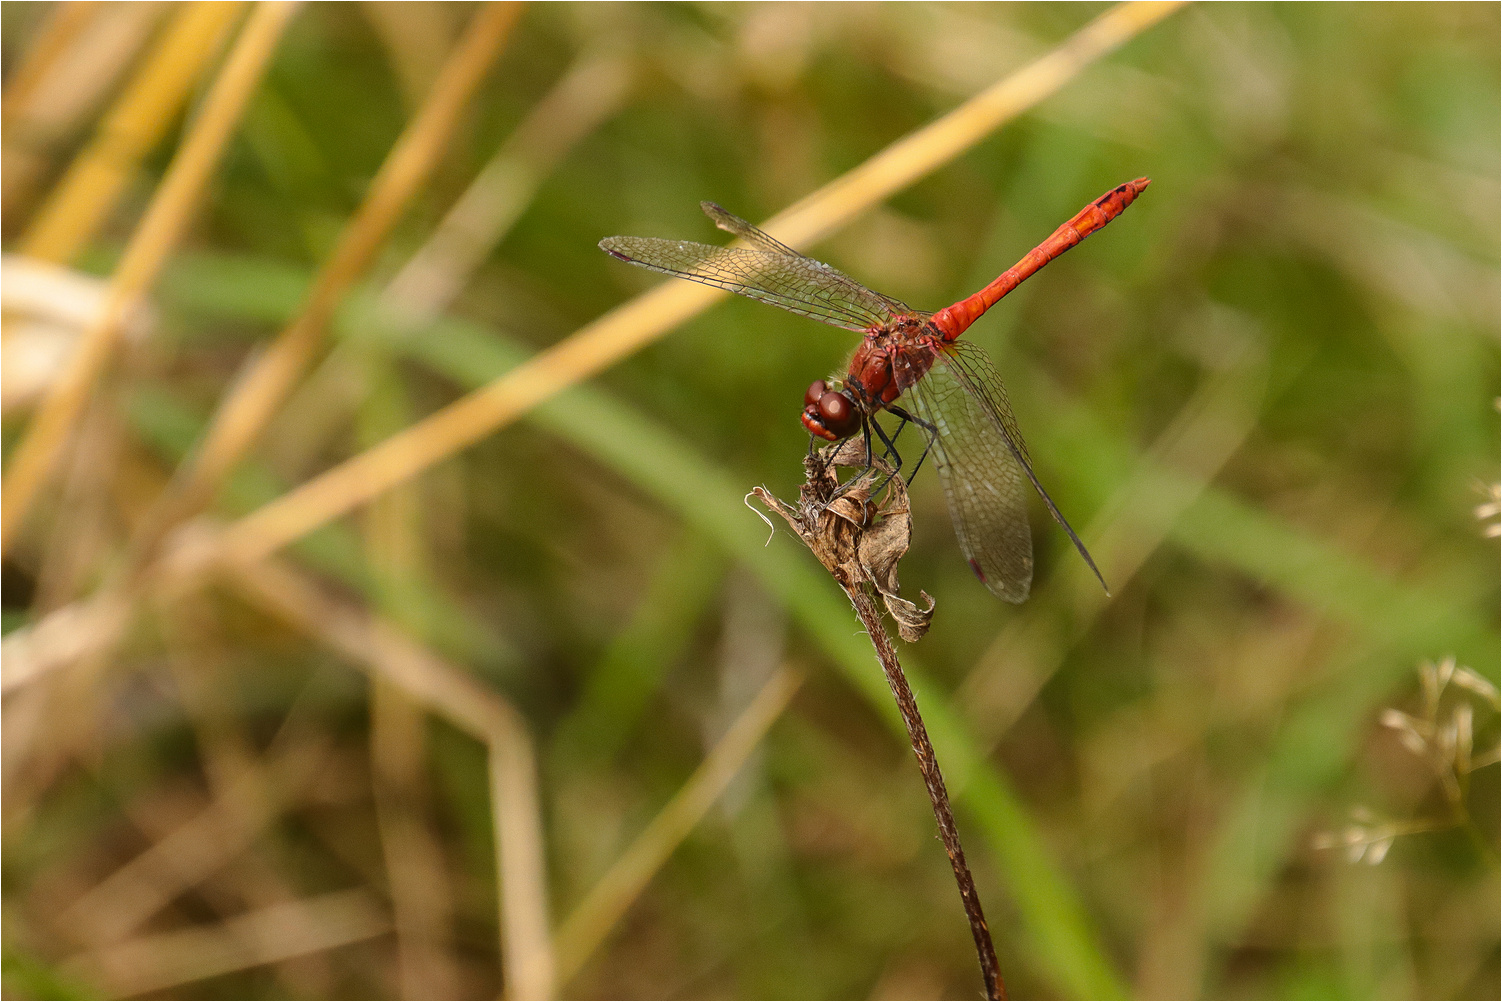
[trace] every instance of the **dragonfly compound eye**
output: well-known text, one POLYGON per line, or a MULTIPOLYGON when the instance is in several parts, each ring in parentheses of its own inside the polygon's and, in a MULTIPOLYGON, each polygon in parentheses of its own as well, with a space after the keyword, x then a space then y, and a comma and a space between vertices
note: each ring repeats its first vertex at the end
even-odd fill
POLYGON ((806 391, 804 399, 805 406, 816 406, 821 397, 827 392, 827 384, 825 380, 820 379, 813 382, 806 391))
POLYGON ((843 393, 830 391, 822 394, 818 400, 818 412, 823 424, 828 430, 841 437, 852 434, 858 426, 858 419, 853 401, 843 393))

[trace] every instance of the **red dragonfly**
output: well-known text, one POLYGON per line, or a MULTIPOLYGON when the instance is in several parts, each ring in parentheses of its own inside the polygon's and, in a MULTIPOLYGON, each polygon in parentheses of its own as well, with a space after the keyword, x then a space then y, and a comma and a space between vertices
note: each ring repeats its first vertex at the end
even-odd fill
POLYGON ((1026 512, 1027 483, 1033 488, 1105 588, 1104 580, 1085 547, 1038 480, 1000 378, 983 349, 959 336, 990 308, 1039 269, 1115 218, 1147 188, 1150 179, 1141 178, 1118 186, 1094 201, 981 291, 932 314, 916 310, 893 298, 870 290, 833 267, 803 255, 711 202, 700 205, 719 228, 740 237, 746 246, 725 247, 657 238, 610 237, 598 246, 621 260, 663 273, 722 288, 865 336, 851 358, 845 379, 813 382, 806 394, 802 422, 811 434, 835 442, 862 431, 869 455, 873 429, 899 470, 902 466, 893 439, 873 418, 883 409, 900 419, 925 429, 929 442, 913 473, 932 449, 959 542, 973 571, 995 596, 1018 603, 1028 596, 1033 570, 1032 542, 1026 512), (897 404, 906 395, 916 414, 897 404))

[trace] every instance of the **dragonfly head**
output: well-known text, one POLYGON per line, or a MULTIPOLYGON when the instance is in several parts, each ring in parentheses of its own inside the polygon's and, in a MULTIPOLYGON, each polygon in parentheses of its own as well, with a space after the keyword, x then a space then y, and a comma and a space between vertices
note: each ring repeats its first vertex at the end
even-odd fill
POLYGON ((817 380, 809 386, 804 399, 805 405, 801 420, 805 427, 810 433, 831 441, 837 441, 853 434, 860 426, 860 411, 850 391, 842 387, 832 387, 823 380, 817 380))

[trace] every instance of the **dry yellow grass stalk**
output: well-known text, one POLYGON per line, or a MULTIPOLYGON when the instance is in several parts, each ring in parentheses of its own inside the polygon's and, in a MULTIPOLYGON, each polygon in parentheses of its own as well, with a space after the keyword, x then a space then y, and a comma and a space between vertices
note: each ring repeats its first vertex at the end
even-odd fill
POLYGON ((68 907, 58 919, 76 941, 101 946, 122 940, 170 903, 247 850, 320 773, 330 738, 320 734, 292 741, 268 757, 268 768, 244 772, 233 787, 209 806, 113 872, 68 907))
POLYGON ((361 15, 380 40, 385 51, 385 57, 398 81, 405 108, 409 112, 419 107, 453 46, 453 41, 461 29, 465 11, 457 6, 415 3, 366 3, 358 5, 361 15))
POLYGON ((66 368, 48 392, 17 448, 4 478, 5 503, 0 514, 0 553, 8 552, 38 492, 48 476, 92 390, 112 354, 124 319, 149 289, 180 238, 210 176, 295 7, 285 2, 262 3, 249 19, 215 81, 194 124, 130 240, 111 281, 107 305, 96 321, 85 331, 66 368))
MULTIPOLYGON (((498 149, 420 247, 382 291, 380 305, 398 323, 415 327, 440 316, 530 203, 544 179, 571 148, 624 105, 630 82, 630 65, 616 53, 583 53, 498 149)), ((272 464, 283 470, 299 470, 328 445, 327 438, 365 393, 364 378, 353 363, 354 345, 337 345, 289 399, 266 434, 267 447, 276 449, 272 464)))
POLYGON ((372 677, 369 691, 371 784, 378 831, 396 929, 397 980, 404 998, 454 998, 459 992, 457 976, 445 946, 451 938, 453 896, 440 837, 429 822, 425 778, 427 756, 425 708, 389 682, 372 677))
POLYGON ((556 963, 550 934, 543 829, 540 813, 535 752, 528 730, 518 721, 518 725, 493 734, 488 746, 492 817, 496 836, 497 869, 501 899, 501 948, 505 998, 542 999, 555 997, 556 963))
POLYGON ((484 4, 464 32, 434 84, 424 104, 384 161, 357 213, 344 228, 337 247, 322 266, 299 313, 231 389, 215 413, 205 439, 181 475, 152 528, 160 532, 191 513, 206 500, 255 442, 318 350, 337 305, 369 264, 417 191, 442 156, 460 116, 501 49, 521 11, 520 3, 484 4))
MULTIPOLYGON (((395 921, 397 981, 405 998, 450 998, 459 992, 457 973, 446 948, 451 939, 453 896, 440 835, 430 822, 425 774, 428 757, 426 708, 389 681, 375 675, 368 686, 371 787, 387 883, 395 921)), ((429 631, 401 599, 426 582, 428 570, 422 530, 422 507, 417 484, 407 484, 366 507, 362 526, 367 558, 374 582, 375 608, 423 636, 429 631)), ((403 388, 393 385, 370 396, 391 400, 386 406, 367 405, 360 421, 362 439, 372 439, 409 420, 403 388)), ((385 359, 363 367, 376 383, 395 383, 385 359)))
POLYGON ((648 825, 558 929, 555 941, 559 985, 568 984, 675 850, 734 779, 748 757, 781 714, 802 683, 802 673, 784 666, 773 675, 671 800, 648 825))
POLYGON ((4 120, 0 132, 0 211, 9 217, 27 204, 52 159, 75 135, 147 41, 163 11, 160 3, 106 4, 89 2, 52 4, 56 16, 53 23, 43 29, 35 60, 28 51, 26 62, 16 73, 25 72, 28 78, 7 81, 4 93, 4 120))
POLYGON ((46 73, 80 33, 102 4, 100 0, 78 0, 54 4, 45 22, 23 56, 20 64, 6 83, 3 96, 0 100, 0 121, 7 130, 15 125, 19 111, 30 99, 46 73))
MULTIPOLYGON (((445 662, 386 621, 328 598, 310 581, 283 562, 271 560, 247 564, 221 564, 220 573, 244 598, 323 642, 346 657, 402 689, 409 696, 485 743, 488 747, 500 893, 502 952, 509 996, 527 998, 550 998, 553 984, 552 945, 548 935, 545 859, 532 739, 522 716, 511 704, 460 669, 445 662)), ((198 552, 211 553, 215 543, 204 539, 198 552)))
MULTIPOLYGON (((630 81, 629 63, 620 55, 592 51, 580 55, 566 73, 533 108, 446 213, 422 245, 381 292, 380 305, 395 323, 416 327, 441 315, 531 202, 539 186, 568 151, 624 105, 630 81)), ((329 436, 342 427, 359 400, 368 397, 366 379, 353 358, 363 350, 350 343, 336 345, 288 399, 264 435, 264 458, 294 481, 329 445, 329 436)), ((361 446, 373 445, 398 430, 394 426, 361 446)))
POLYGON ((763 228, 794 248, 815 242, 847 223, 858 214, 955 158, 995 129, 1053 95, 1090 64, 1103 57, 1183 5, 1183 0, 1141 0, 1114 6, 1040 58, 972 98, 943 117, 896 142, 863 163, 767 221, 763 228))
POLYGON ((507 138, 424 243, 384 290, 383 303, 413 324, 429 320, 442 313, 531 202, 541 184, 571 148, 624 105, 631 81, 631 66, 622 55, 608 52, 583 54, 507 138))
MULTIPOLYGON (((252 559, 276 550, 518 418, 532 407, 623 359, 702 310, 727 293, 687 283, 668 283, 628 302, 486 386, 246 516, 230 528, 223 539, 239 559, 252 559)), ((769 221, 767 230, 796 247, 829 233, 872 205, 945 164, 1006 121, 1055 92, 1082 69, 1181 6, 1174 2, 1137 2, 1115 6, 1051 52, 931 124, 906 137, 769 221)))
POLYGON ((112 643, 128 626, 133 610, 131 601, 118 590, 108 590, 67 605, 48 614, 36 624, 20 628, 6 635, 0 652, 0 692, 6 695, 48 673, 83 660, 99 649, 112 643))
POLYGON ((64 975, 87 983, 107 986, 112 996, 125 997, 151 993, 187 983, 331 949, 383 935, 391 929, 391 922, 379 899, 368 890, 356 889, 276 904, 227 919, 221 923, 146 936, 72 959, 63 964, 64 975))
POLYGON ((162 140, 244 7, 244 3, 203 0, 182 7, 100 125, 96 136, 78 156, 40 210, 17 248, 22 255, 60 263, 70 263, 89 241, 114 207, 144 156, 162 140))

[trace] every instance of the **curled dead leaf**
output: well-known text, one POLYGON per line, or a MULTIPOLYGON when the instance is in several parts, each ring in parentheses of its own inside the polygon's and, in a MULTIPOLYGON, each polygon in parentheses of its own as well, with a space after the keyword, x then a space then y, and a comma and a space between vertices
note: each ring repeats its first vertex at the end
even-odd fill
POLYGON ((768 509, 782 517, 845 591, 872 586, 882 597, 904 640, 915 643, 930 628, 936 600, 920 590, 926 609, 901 597, 896 565, 909 548, 912 522, 905 482, 880 458, 872 467, 841 489, 836 471, 839 466, 865 467, 864 443, 853 438, 818 451, 805 459, 806 478, 796 507, 757 487, 752 492, 768 509), (878 492, 884 495, 879 505, 873 498, 878 492))

